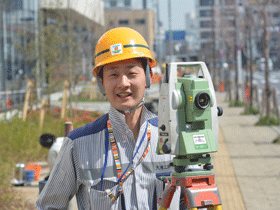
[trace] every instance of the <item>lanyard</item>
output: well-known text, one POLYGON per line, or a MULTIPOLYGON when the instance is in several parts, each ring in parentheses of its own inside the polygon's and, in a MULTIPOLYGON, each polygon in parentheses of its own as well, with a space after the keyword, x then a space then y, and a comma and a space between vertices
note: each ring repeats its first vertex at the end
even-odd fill
POLYGON ((137 166, 141 163, 148 153, 150 149, 151 130, 150 125, 148 122, 146 127, 145 132, 142 138, 134 156, 132 160, 124 172, 122 173, 120 160, 116 142, 113 132, 113 129, 109 119, 107 121, 107 128, 105 146, 106 153, 104 166, 101 178, 101 191, 102 189, 103 180, 107 164, 108 151, 109 145, 109 140, 110 140, 116 167, 117 168, 118 180, 117 184, 119 184, 119 188, 118 192, 116 196, 112 193, 110 189, 105 189, 105 191, 112 201, 114 201, 122 194, 123 190, 123 180, 133 172, 137 166), (139 150, 144 140, 146 135, 147 135, 148 145, 142 156, 135 166, 130 170, 128 172, 128 169, 133 162, 133 161, 139 150))

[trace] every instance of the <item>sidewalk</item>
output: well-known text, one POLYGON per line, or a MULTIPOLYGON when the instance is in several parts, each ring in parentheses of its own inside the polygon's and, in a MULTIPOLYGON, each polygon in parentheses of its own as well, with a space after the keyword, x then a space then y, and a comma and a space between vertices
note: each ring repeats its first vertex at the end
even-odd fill
POLYGON ((225 93, 216 93, 217 100, 217 104, 223 108, 224 112, 223 116, 219 117, 220 136, 218 152, 214 156, 214 171, 216 174, 216 179, 223 205, 223 210, 233 209, 262 210, 278 210, 280 207, 280 198, 279 194, 280 184, 280 145, 270 143, 279 135, 279 127, 259 126, 253 126, 258 120, 258 116, 248 115, 240 115, 244 111, 244 107, 238 108, 230 108, 225 101, 225 93), (244 201, 245 208, 242 206, 244 201))

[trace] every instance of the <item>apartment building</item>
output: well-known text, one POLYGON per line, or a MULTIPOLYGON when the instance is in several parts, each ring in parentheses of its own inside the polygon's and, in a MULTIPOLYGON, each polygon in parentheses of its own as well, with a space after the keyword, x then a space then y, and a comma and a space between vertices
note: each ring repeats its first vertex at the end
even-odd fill
POLYGON ((155 15, 153 10, 143 9, 134 9, 133 2, 128 0, 119 1, 115 0, 105 0, 104 2, 105 14, 104 12, 105 22, 104 31, 101 31, 100 36, 106 31, 118 27, 128 27, 133 29, 137 31, 144 37, 148 44, 150 48, 152 54, 155 58, 154 44, 155 45, 155 15))

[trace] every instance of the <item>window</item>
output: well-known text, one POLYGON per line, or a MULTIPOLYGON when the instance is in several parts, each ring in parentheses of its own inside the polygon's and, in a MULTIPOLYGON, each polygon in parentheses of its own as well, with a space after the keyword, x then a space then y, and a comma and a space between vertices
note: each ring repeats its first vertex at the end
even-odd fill
POLYGON ((214 2, 214 0, 200 0, 200 6, 212 6, 214 2))
POLYGON ((233 31, 227 31, 226 34, 227 39, 228 38, 232 38, 235 37, 235 32, 233 31))
POLYGON ((115 0, 110 0, 110 6, 112 7, 116 7, 117 5, 117 1, 115 0))
POLYGON ((7 44, 11 44, 11 42, 12 42, 10 37, 7 37, 7 44))
MULTIPOLYGON (((22 10, 23 8, 23 0, 6 0, 2 2, 4 3, 6 7, 5 10, 7 11, 11 11, 22 10)), ((2 8, 2 5, 1 6, 2 8)))
POLYGON ((280 16, 279 13, 280 12, 274 12, 273 15, 274 18, 278 18, 280 16))
POLYGON ((127 20, 119 20, 119 25, 128 25, 129 24, 129 20, 125 19, 127 20))
POLYGON ((271 0, 273 1, 269 0, 263 0, 263 2, 261 3, 273 5, 274 3, 274 5, 278 5, 279 4, 279 0, 271 0))
POLYGON ((210 21, 201 21, 200 24, 200 28, 208 28, 212 27, 212 22, 210 21))
POLYGON ((201 10, 200 13, 200 17, 211 17, 212 15, 212 10, 201 10))
POLYGON ((57 20, 53 18, 47 18, 46 23, 48 24, 46 25, 56 24, 57 22, 57 20))
POLYGON ((126 6, 130 6, 131 5, 131 1, 129 0, 124 0, 124 5, 126 6))
POLYGON ((211 45, 213 44, 210 43, 202 43, 201 45, 201 49, 206 50, 207 49, 211 49, 211 45))
POLYGON ((136 24, 141 25, 145 24, 145 19, 136 19, 135 22, 136 24))
POLYGON ((235 0, 225 0, 225 4, 228 5, 235 5, 235 0))
POLYGON ((112 26, 114 26, 114 21, 110 21, 109 25, 112 26))
POLYGON ((13 8, 14 10, 18 10, 23 9, 23 4, 22 0, 14 0, 13 3, 13 8))
POLYGON ((234 16, 235 14, 235 10, 233 9, 226 9, 225 11, 225 15, 230 16, 234 16))
POLYGON ((235 20, 228 20, 227 22, 227 26, 230 27, 235 27, 235 20))
POLYGON ((200 34, 200 38, 203 39, 207 39, 212 38, 213 32, 201 32, 200 34))
POLYGON ((68 30, 68 28, 66 24, 62 26, 64 32, 67 32, 68 30))

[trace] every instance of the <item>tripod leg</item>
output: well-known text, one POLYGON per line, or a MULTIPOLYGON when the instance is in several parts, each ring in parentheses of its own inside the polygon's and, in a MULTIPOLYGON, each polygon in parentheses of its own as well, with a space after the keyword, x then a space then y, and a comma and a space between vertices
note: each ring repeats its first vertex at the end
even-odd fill
POLYGON ((170 206, 175 190, 176 190, 176 186, 172 186, 171 184, 168 184, 163 192, 162 196, 163 197, 159 199, 159 206, 158 210, 167 210, 170 206))
MULTIPOLYGON (((206 208, 209 210, 222 210, 222 206, 221 205, 217 205, 215 206, 206 208)), ((194 208, 190 208, 189 210, 197 210, 197 209, 195 206, 194 208)))
POLYGON ((222 210, 222 206, 220 205, 216 205, 214 206, 209 208, 209 210, 222 210))

